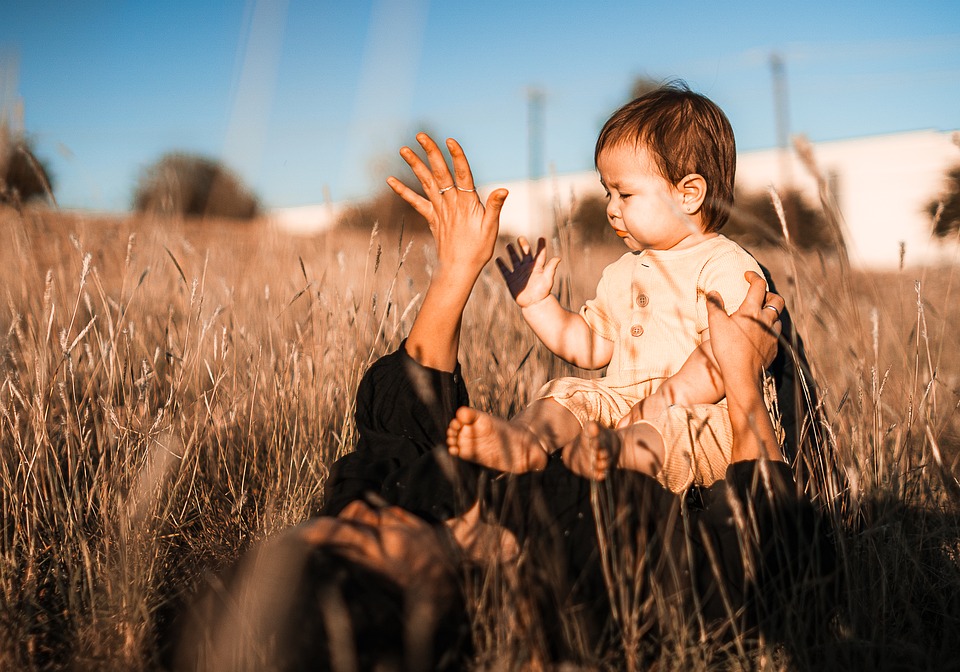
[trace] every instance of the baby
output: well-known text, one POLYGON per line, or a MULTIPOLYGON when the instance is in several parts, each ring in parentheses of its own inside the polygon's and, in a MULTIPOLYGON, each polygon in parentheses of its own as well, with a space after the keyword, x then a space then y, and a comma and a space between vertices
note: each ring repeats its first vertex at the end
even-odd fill
POLYGON ((718 292, 729 315, 741 305, 749 287, 745 272, 761 273, 756 260, 720 233, 732 205, 736 158, 733 131, 725 115, 713 102, 681 85, 666 85, 623 106, 605 124, 596 143, 595 163, 607 195, 607 221, 630 251, 604 270, 595 297, 574 313, 564 308, 552 294, 559 257, 548 260, 543 239, 534 252, 524 238, 518 239, 519 253, 508 245, 512 268, 498 258, 499 267, 526 322, 553 353, 581 369, 608 368, 600 379, 560 378, 545 385, 532 403, 508 422, 466 406, 460 409, 446 431, 450 453, 500 470, 515 472, 542 469, 557 449, 567 467, 586 477, 601 478, 614 466, 646 472, 675 492, 722 478, 730 459, 732 439, 722 383, 709 343, 706 294, 718 292), (579 441, 582 429, 593 422, 619 430, 604 433, 603 440, 579 441))

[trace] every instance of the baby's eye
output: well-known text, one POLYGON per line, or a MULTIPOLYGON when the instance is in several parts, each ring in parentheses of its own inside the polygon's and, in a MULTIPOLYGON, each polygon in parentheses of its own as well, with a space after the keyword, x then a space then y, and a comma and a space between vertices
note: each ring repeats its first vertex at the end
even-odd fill
POLYGON ((610 192, 606 190, 604 192, 605 198, 609 200, 611 196, 610 192))
POLYGON ((620 195, 621 199, 625 200, 632 196, 632 194, 626 193, 621 193, 620 195))

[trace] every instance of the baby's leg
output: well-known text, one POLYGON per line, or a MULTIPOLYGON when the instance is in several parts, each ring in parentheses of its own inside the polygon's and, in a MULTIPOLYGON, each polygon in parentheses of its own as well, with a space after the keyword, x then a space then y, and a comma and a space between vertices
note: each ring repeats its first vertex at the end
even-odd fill
POLYGON ((575 437, 581 429, 576 416, 554 400, 548 398, 535 401, 510 421, 467 407, 461 407, 447 428, 447 446, 452 455, 502 471, 517 473, 542 469, 546 466, 548 455, 575 437))
POLYGON ((639 422, 617 430, 604 427, 592 421, 585 426, 581 435, 563 448, 563 461, 570 470, 581 476, 598 480, 604 480, 611 469, 619 468, 637 471, 656 477, 661 469, 664 451, 663 439, 658 431, 649 423, 639 422))
POLYGON ((581 434, 562 449, 562 461, 569 470, 585 478, 600 480, 605 479, 611 467, 616 464, 619 459, 621 446, 620 437, 617 432, 592 420, 584 426, 581 434))
POLYGON ((616 466, 623 469, 645 473, 656 478, 662 468, 665 451, 664 441, 660 432, 648 422, 641 421, 616 430, 621 442, 620 460, 616 466))

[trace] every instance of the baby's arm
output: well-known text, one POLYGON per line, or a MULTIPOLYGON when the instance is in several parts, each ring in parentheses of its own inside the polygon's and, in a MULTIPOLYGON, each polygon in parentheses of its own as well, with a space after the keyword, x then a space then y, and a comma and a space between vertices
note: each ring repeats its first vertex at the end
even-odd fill
POLYGON ((618 427, 623 427, 643 419, 657 417, 670 405, 690 406, 697 404, 710 404, 718 402, 726 396, 719 368, 713 355, 710 340, 705 340, 688 358, 677 372, 663 382, 657 391, 639 402, 618 422, 618 427))
POLYGON ((552 292, 556 270, 560 260, 558 256, 546 261, 546 242, 541 237, 535 255, 524 237, 519 237, 517 243, 522 254, 518 254, 512 245, 506 246, 513 269, 501 259, 497 259, 498 266, 514 299, 520 307, 524 319, 538 337, 551 352, 574 365, 587 369, 596 369, 607 365, 612 357, 613 342, 604 338, 592 330, 581 315, 563 308, 552 292))
POLYGON ((712 350, 711 341, 707 338, 691 354, 678 371, 661 385, 657 392, 662 395, 666 403, 687 406, 697 404, 712 404, 724 399, 725 392, 721 373, 712 350))

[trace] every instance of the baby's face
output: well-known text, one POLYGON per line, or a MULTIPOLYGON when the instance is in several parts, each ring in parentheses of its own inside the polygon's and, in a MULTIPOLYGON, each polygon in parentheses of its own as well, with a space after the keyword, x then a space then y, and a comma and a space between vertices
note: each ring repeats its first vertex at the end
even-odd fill
POLYGON ((683 192, 662 176, 650 152, 644 147, 635 147, 630 143, 622 143, 603 149, 598 158, 597 165, 602 183, 607 193, 607 220, 616 233, 631 250, 640 251, 646 249, 660 250, 679 249, 692 246, 706 237, 695 220, 683 210, 683 192))

